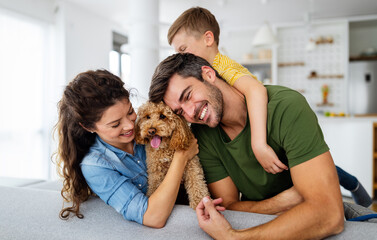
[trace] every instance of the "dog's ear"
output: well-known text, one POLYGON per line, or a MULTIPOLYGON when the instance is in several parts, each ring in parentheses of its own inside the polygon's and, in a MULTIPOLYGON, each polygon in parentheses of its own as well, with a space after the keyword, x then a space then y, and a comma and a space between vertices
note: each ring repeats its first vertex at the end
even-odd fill
POLYGON ((135 141, 138 145, 139 144, 145 145, 146 143, 145 139, 141 137, 140 126, 140 119, 137 119, 136 123, 135 124, 135 141))
POLYGON ((146 102, 138 108, 137 113, 137 119, 135 123, 135 141, 137 144, 141 144, 143 145, 147 144, 146 140, 142 137, 140 125, 142 124, 144 115, 145 115, 146 110, 148 106, 149 102, 146 102))
POLYGON ((191 130, 190 129, 186 121, 183 117, 176 115, 174 116, 175 120, 175 124, 176 126, 172 134, 172 136, 170 142, 170 148, 173 149, 179 150, 183 150, 187 149, 191 140, 192 136, 191 130))

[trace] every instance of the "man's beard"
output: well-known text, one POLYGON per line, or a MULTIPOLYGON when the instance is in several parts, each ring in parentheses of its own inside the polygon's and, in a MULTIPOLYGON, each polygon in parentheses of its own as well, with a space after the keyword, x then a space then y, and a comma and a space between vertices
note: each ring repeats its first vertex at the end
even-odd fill
POLYGON ((212 106, 214 111, 214 116, 213 114, 214 120, 213 125, 212 122, 207 123, 208 126, 211 127, 216 127, 220 122, 223 116, 223 96, 221 91, 215 86, 205 81, 204 82, 208 90, 209 102, 212 106))

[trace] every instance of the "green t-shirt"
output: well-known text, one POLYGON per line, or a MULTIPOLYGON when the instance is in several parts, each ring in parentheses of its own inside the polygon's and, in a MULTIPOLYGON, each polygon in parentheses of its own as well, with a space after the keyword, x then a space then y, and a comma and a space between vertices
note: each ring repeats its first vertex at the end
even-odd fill
MULTIPOLYGON (((267 173, 259 163, 252 152, 251 145, 251 137, 249 121, 248 118, 246 125, 239 135, 231 141, 221 127, 210 128, 205 125, 193 124, 192 127, 199 144, 199 157, 204 170, 207 183, 212 183, 230 176, 240 192, 242 193, 244 199, 253 200, 262 200, 272 197, 293 185, 291 180, 290 171, 286 171, 276 174, 267 173)), ((329 150, 328 146, 325 142, 316 116, 302 95, 295 91, 285 87, 279 86, 266 86, 268 94, 267 131, 267 142, 273 149, 282 162, 291 168, 297 165, 313 158, 329 150)))

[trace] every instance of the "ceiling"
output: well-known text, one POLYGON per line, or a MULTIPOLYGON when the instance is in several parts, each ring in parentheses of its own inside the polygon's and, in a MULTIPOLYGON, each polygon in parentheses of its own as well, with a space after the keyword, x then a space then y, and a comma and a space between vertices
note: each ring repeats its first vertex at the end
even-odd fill
MULTIPOLYGON (((164 25, 169 25, 185 10, 194 6, 200 6, 209 9, 216 17, 222 28, 229 28, 251 26, 257 26, 268 20, 271 24, 291 22, 303 21, 309 12, 311 19, 317 19, 340 18, 352 16, 371 15, 377 14, 377 0, 160 0, 160 8, 159 12, 160 18, 160 23, 164 25)), ((136 0, 66 0, 87 9, 92 12, 109 19, 122 26, 126 26, 128 20, 126 16, 128 1, 138 1, 136 0)))

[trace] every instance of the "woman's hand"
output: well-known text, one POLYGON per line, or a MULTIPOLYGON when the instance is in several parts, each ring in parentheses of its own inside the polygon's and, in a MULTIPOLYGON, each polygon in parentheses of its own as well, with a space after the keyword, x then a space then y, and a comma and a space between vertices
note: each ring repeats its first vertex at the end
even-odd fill
POLYGON ((174 154, 174 159, 177 158, 182 160, 186 165, 186 163, 197 155, 199 151, 197 141, 196 137, 195 139, 194 137, 190 144, 188 148, 189 149, 183 150, 177 150, 174 154))

